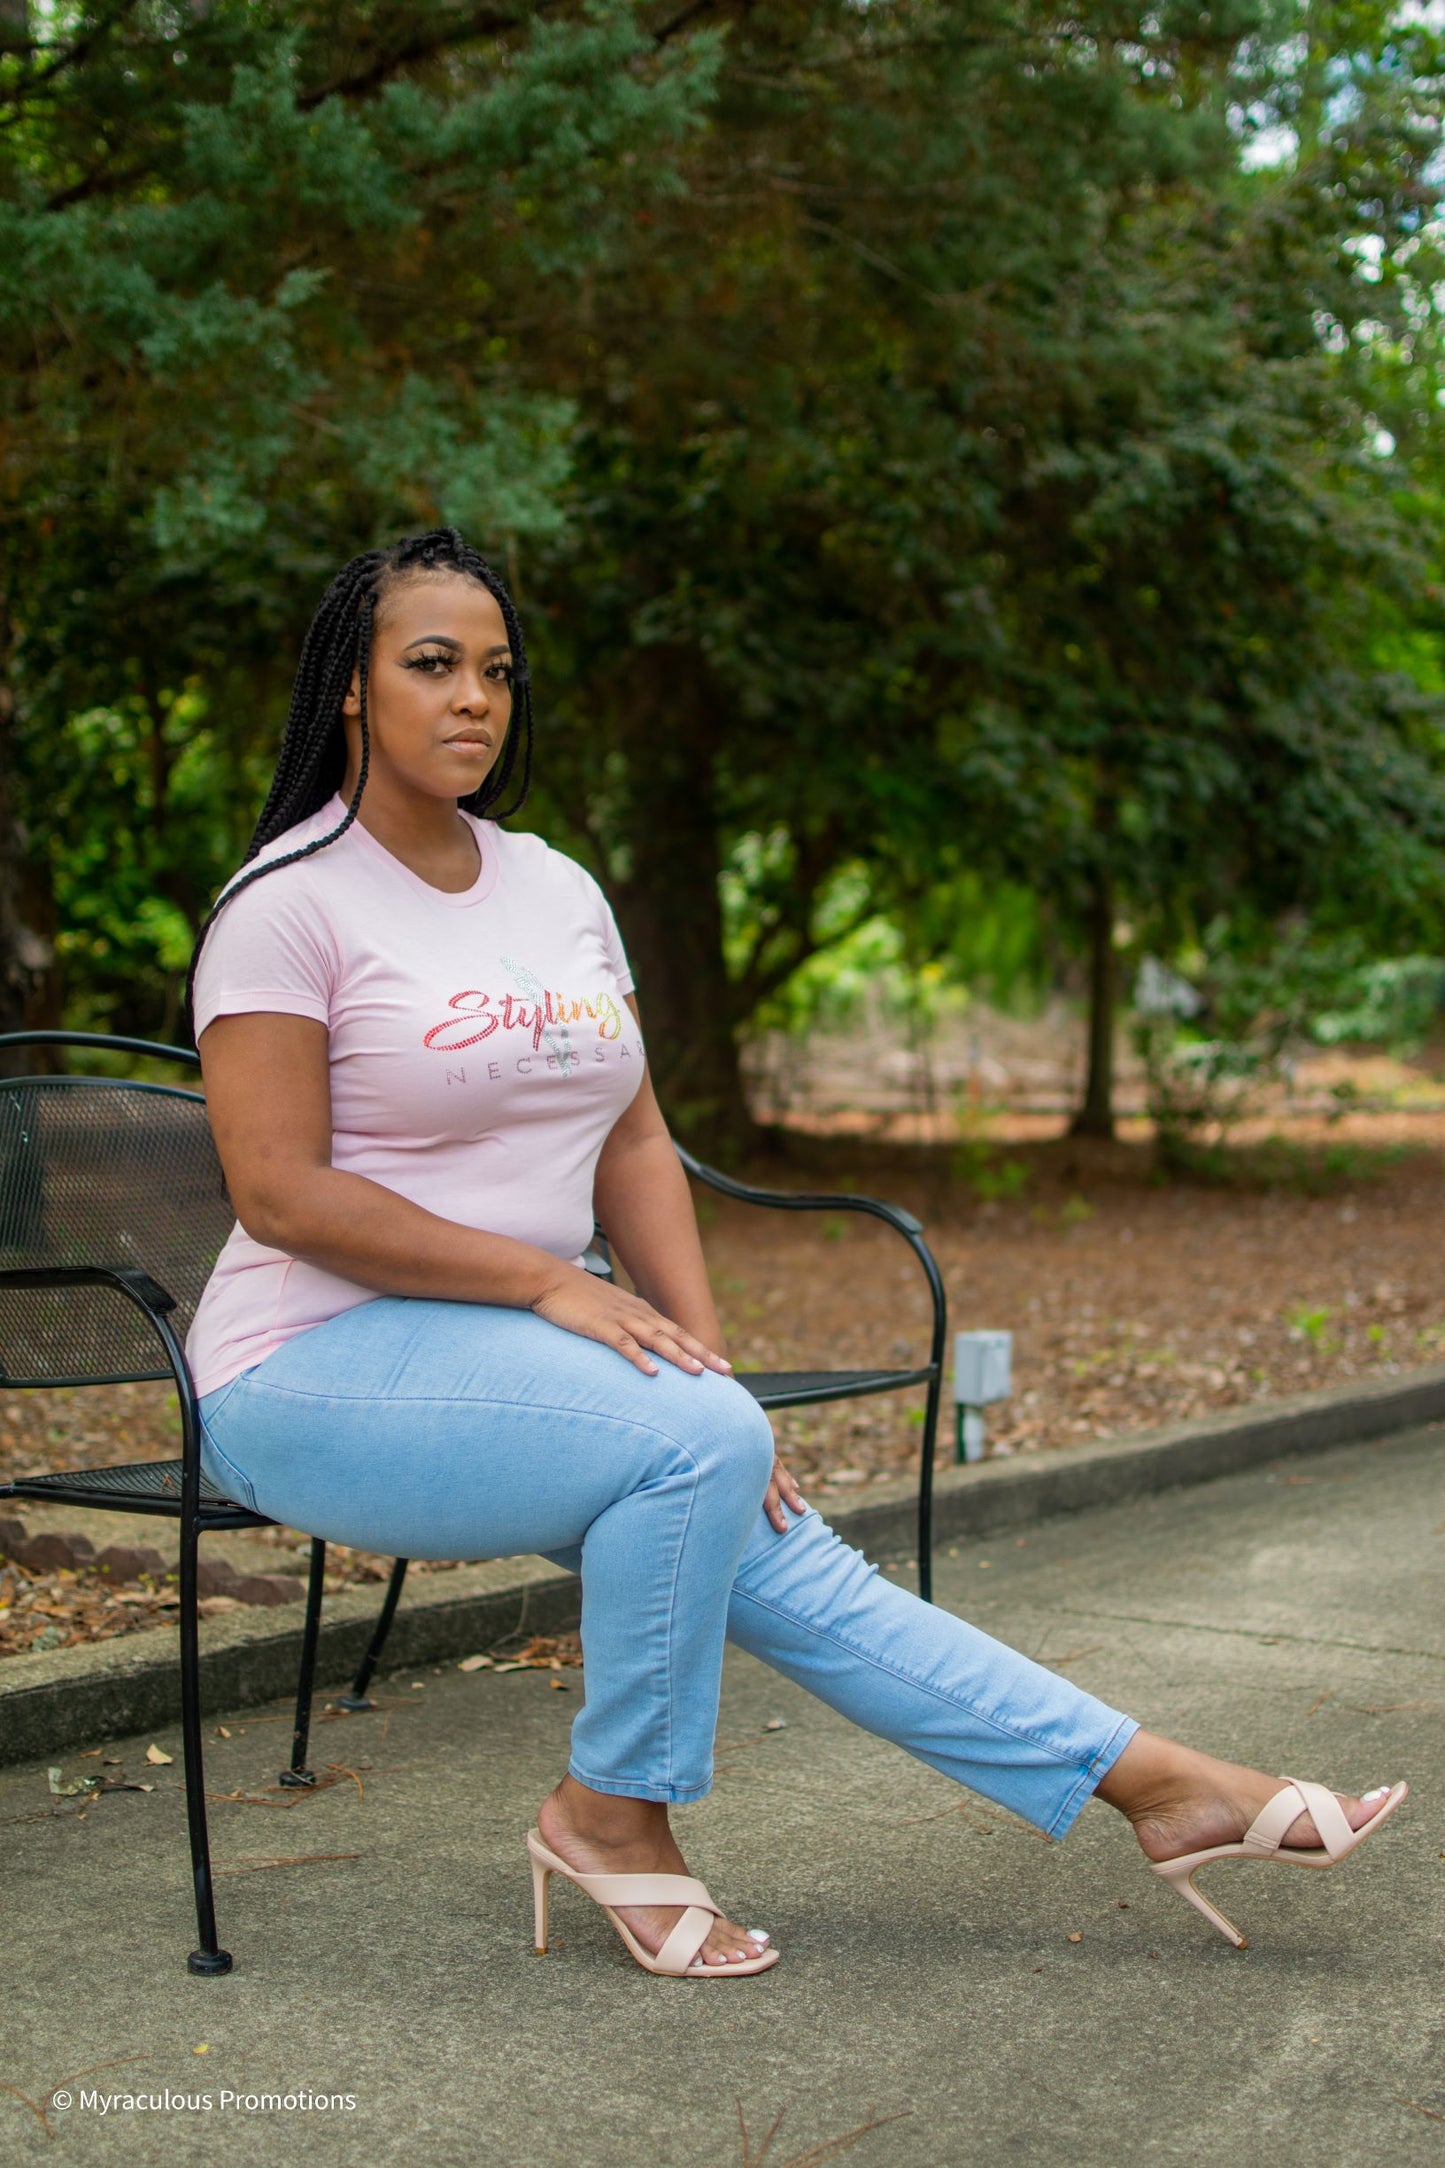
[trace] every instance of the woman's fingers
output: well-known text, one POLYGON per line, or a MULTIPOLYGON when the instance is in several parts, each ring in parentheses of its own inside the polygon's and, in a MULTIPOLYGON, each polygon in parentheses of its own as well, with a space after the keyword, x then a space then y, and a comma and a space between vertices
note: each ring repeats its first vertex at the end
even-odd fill
POLYGON ((795 1513, 801 1514, 808 1509, 795 1479, 782 1463, 775 1459, 773 1475, 764 1498, 764 1510, 771 1524, 777 1532, 786 1533, 790 1525, 784 1511, 784 1504, 795 1513))
POLYGON ((647 1375, 658 1375, 658 1367, 644 1347, 625 1329, 618 1329, 612 1336, 604 1333, 597 1336, 606 1344, 610 1344, 627 1359, 647 1375))
POLYGON ((694 1376, 706 1369, 731 1376, 731 1364, 674 1321, 657 1312, 643 1299, 579 1273, 551 1286, 532 1308, 551 1323, 613 1347, 647 1375, 657 1374, 656 1356, 694 1376))
POLYGON ((656 1352, 675 1364, 696 1374, 706 1367, 725 1375, 731 1375, 731 1365, 674 1321, 654 1312, 646 1311, 646 1324, 634 1322, 632 1328, 635 1334, 656 1352))

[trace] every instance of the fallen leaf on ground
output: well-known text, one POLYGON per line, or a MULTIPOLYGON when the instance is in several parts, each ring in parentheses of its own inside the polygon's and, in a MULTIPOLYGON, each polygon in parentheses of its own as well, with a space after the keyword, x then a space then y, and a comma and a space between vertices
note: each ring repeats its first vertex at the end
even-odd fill
POLYGON ((174 1757, 161 1749, 153 1743, 147 1747, 145 1759, 148 1763, 155 1766, 173 1765, 174 1757))
POLYGON ((459 1662, 457 1668, 464 1673, 471 1673, 488 1668, 494 1668, 493 1659, 485 1655, 478 1654, 469 1656, 459 1662))
POLYGON ((1067 1935, 1068 1942, 1072 1944, 1081 1944, 1083 1937, 1081 1932, 1072 1932, 1067 1935))

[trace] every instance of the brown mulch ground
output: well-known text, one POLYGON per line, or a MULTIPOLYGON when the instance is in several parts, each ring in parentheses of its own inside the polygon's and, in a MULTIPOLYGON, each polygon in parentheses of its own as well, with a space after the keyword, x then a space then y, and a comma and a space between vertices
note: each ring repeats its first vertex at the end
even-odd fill
MULTIPOLYGON (((923 1219, 949 1288, 951 1330, 990 1326, 1014 1332, 1014 1398, 990 1415, 991 1451, 1039 1452, 1224 1408, 1445 1359, 1444 1135, 1408 1147, 1372 1145, 1352 1121, 1350 1141, 1255 1145, 1228 1158, 1209 1180, 1159 1182, 1146 1140, 1103 1146, 1025 1138, 928 1149, 794 1135, 782 1155, 749 1171, 774 1187, 865 1190, 909 1206, 923 1219)), ((929 1317, 922 1278, 901 1243, 879 1225, 845 1215, 764 1214, 704 1197, 704 1234, 733 1358, 742 1369, 903 1364, 923 1357, 929 1317)), ((164 1386, 0 1394, 0 1475, 174 1454, 172 1400, 164 1386)), ((796 1411, 775 1419, 782 1450, 805 1483, 826 1501, 915 1464, 922 1411, 916 1395, 796 1411)), ((175 1588, 153 1580, 122 1588, 86 1572, 31 1575, 0 1568, 0 1653, 80 1642, 159 1623, 174 1613, 175 1588)), ((384 1562, 341 1551, 328 1585, 378 1577, 384 1562)), ((147 1521, 140 1539, 174 1547, 147 1521)), ((940 1451, 952 1454, 950 1407, 940 1451)), ((283 1549, 296 1538, 268 1530, 283 1549)))
MULTIPOLYGON (((1014 1333, 1014 1397, 988 1417, 991 1452, 1037 1452, 1445 1358, 1445 1271, 1440 1253, 1445 1164, 1439 1141, 1409 1149, 1323 1142, 1258 1145, 1225 1158, 1221 1179, 1160 1182, 1148 1141, 1101 1146, 1066 1140, 1000 1143, 987 1150, 876 1148, 793 1138, 785 1166, 754 1171, 779 1187, 845 1187, 895 1199, 922 1217, 949 1290, 950 1330, 999 1327, 1014 1333)), ((708 1249, 734 1357, 742 1367, 785 1368, 821 1358, 849 1366, 909 1359, 926 1344, 927 1308, 921 1276, 896 1239, 872 1222, 835 1215, 769 1215, 708 1201, 708 1249)), ((775 1419, 783 1450, 802 1479, 828 1491, 894 1475, 915 1461, 921 1408, 883 1399, 799 1411, 775 1419)))

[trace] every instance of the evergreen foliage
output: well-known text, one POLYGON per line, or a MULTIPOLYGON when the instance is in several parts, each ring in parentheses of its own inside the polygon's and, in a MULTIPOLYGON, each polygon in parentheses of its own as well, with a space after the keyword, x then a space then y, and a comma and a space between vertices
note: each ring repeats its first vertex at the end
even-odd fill
POLYGON ((1224 917, 1241 952, 1268 949, 1284 916, 1393 954, 1442 947, 1441 585, 1438 577, 1441 38, 1374 0, 1279 0, 1059 10, 1040 0, 720 0, 684 11, 630 0, 398 7, 389 0, 96 0, 0 26, 0 918, 5 1011, 172 1029, 190 933, 242 853, 273 768, 301 634, 336 565, 411 528, 455 524, 504 566, 529 637, 539 717, 535 821, 609 880, 640 975, 660 1084, 674 1121, 713 1144, 740 1130, 736 1034, 817 950, 887 915, 910 958, 973 952, 948 921, 1005 897, 1043 951, 1088 962, 1096 1026, 1087 1122, 1105 1128, 1120 940, 1166 955, 1224 917))

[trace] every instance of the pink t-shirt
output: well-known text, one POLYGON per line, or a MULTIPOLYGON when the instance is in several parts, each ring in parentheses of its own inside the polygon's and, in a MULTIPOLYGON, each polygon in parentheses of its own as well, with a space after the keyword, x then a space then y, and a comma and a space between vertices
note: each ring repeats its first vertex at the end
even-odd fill
MULTIPOLYGON (((633 983, 612 913, 592 876, 537 837, 466 817, 479 845, 480 869, 473 887, 451 895, 424 883, 357 823, 335 844, 254 884, 223 910, 205 941, 194 990, 197 1037, 220 1015, 270 1011, 313 1018, 328 1026, 333 1132, 332 1165, 378 1182, 441 1217, 577 1259, 592 1237, 594 1168, 606 1136, 639 1087, 646 1054, 624 997, 633 983)), ((374 1297, 375 1292, 255 1241, 236 1225, 199 1303, 186 1347, 201 1395, 216 1389, 296 1335, 374 1297)), ((339 797, 265 849, 257 862, 286 854, 336 826, 345 809, 339 797)))

